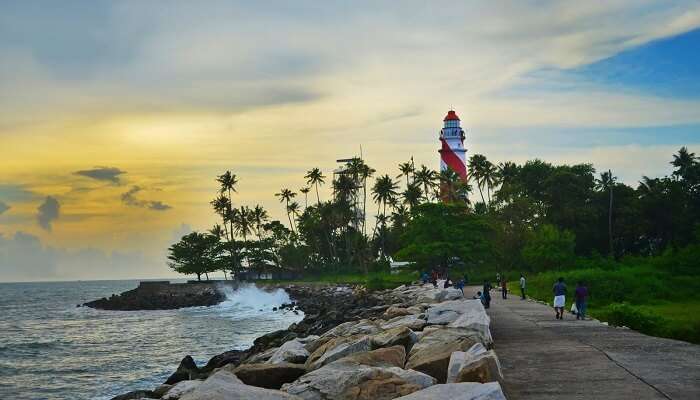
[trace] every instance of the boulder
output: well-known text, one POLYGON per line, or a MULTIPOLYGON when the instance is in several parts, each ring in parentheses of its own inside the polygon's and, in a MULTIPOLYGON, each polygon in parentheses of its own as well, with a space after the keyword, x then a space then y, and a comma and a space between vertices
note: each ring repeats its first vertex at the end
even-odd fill
POLYGON ((362 352, 371 350, 372 346, 370 337, 365 335, 356 335, 354 336, 334 338, 325 343, 309 356, 305 365, 308 370, 314 370, 324 365, 354 353, 362 352))
POLYGON ((351 321, 341 324, 321 335, 321 339, 331 337, 329 338, 343 337, 361 334, 366 335, 375 334, 381 330, 378 323, 365 319, 357 321, 351 321))
POLYGON ((380 326, 382 329, 386 330, 398 327, 404 326, 414 331, 421 331, 426 324, 426 320, 422 318, 418 315, 412 314, 413 315, 399 316, 391 319, 380 326))
POLYGON ((409 354, 409 358, 405 368, 409 369, 413 369, 427 374, 437 379, 438 382, 442 383, 446 382, 447 376, 447 371, 452 353, 456 351, 465 351, 474 345, 475 341, 462 331, 451 328, 434 329, 423 334, 418 342, 414 344, 409 354))
POLYGON ((307 372, 303 364, 294 364, 282 362, 274 364, 243 364, 233 370, 233 372, 244 384, 271 389, 279 389, 285 383, 292 382, 307 372))
POLYGON ((377 367, 396 367, 403 368, 406 360, 406 349, 402 346, 393 346, 370 351, 353 354, 342 359, 345 363, 353 363, 377 367))
POLYGON ((507 400, 499 384, 495 382, 483 384, 479 383, 462 383, 440 384, 431 386, 426 389, 398 398, 402 400, 433 400, 438 399, 461 400, 507 400))
POLYGON ((414 314, 406 308, 391 306, 386 310, 382 316, 385 319, 391 319, 400 316, 402 316, 414 314))
POLYGON ((179 399, 186 394, 191 392, 195 390, 203 381, 197 380, 189 380, 187 381, 182 381, 171 387, 161 398, 165 400, 175 400, 179 399))
POLYGON ((153 398, 153 392, 148 390, 136 390, 134 391, 128 392, 114 397, 110 400, 134 400, 146 398, 153 398))
POLYGON ((448 326, 454 328, 459 328, 468 330, 474 333, 474 337, 478 338, 480 342, 489 347, 493 342, 489 326, 490 326, 490 319, 480 301, 476 300, 477 301, 468 301, 469 306, 471 309, 463 313, 455 320, 451 322, 448 326))
POLYGON ((285 343, 273 353, 267 362, 273 364, 288 362, 289 363, 304 363, 310 354, 305 347, 305 341, 303 342, 297 339, 295 339, 285 343))
POLYGON ((371 336, 371 344, 374 349, 399 345, 404 347, 408 351, 417 340, 417 338, 413 331, 404 326, 399 326, 371 336))
POLYGON ((450 301, 446 301, 432 306, 426 310, 428 324, 447 324, 455 321, 460 315, 467 314, 475 314, 473 315, 485 314, 483 306, 479 300, 454 300, 450 301))
POLYGON ((232 373, 225 369, 221 369, 213 374, 192 391, 182 396, 179 400, 248 400, 252 399, 259 400, 303 400, 300 398, 280 391, 250 386, 245 384, 232 373))
POLYGON ((230 364, 236 366, 245 360, 246 360, 250 353, 248 350, 231 350, 226 352, 219 354, 211 358, 204 367, 201 368, 201 372, 205 372, 204 377, 208 376, 208 373, 214 370, 230 364))
POLYGON ((392 399, 422 389, 435 383, 434 378, 416 371, 402 369, 405 359, 405 349, 400 345, 367 352, 354 354, 326 365, 301 377, 296 382, 282 386, 283 390, 309 400, 334 399, 377 400, 392 399))
POLYGON ((430 325, 446 325, 455 321, 460 316, 457 312, 450 310, 439 311, 435 311, 431 312, 432 309, 428 309, 428 315, 427 323, 430 325))
POLYGON ((278 347, 274 347, 265 351, 250 356, 243 361, 243 363, 250 364, 264 363, 270 359, 280 348, 278 347))
POLYGON ((474 382, 484 383, 491 382, 502 382, 503 378, 498 358, 493 351, 486 351, 479 343, 466 352, 454 352, 451 357, 448 368, 448 372, 447 383, 474 382))
POLYGON ((178 367, 174 373, 165 381, 165 384, 173 385, 181 381, 197 379, 207 375, 201 371, 200 371, 192 357, 188 355, 182 359, 178 367))

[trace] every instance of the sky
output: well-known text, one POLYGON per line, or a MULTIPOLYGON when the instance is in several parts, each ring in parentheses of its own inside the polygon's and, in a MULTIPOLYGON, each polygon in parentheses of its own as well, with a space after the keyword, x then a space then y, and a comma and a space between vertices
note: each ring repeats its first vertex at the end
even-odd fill
MULTIPOLYGON (((700 154, 700 3, 696 1, 418 1, 234 2, 68 0, 58 4, 42 1, 4 1, 0 18, 0 281, 33 281, 173 277, 165 261, 166 247, 191 230, 208 230, 217 220, 208 203, 217 193, 216 175, 230 169, 240 180, 234 204, 264 205, 274 218, 284 218, 284 210, 274 195, 281 187, 302 188, 306 171, 317 166, 330 175, 336 160, 361 154, 378 172, 398 175, 397 164, 413 157, 416 163, 439 168, 438 135, 446 111, 454 107, 467 131, 467 154, 482 153, 494 163, 538 158, 555 163, 591 162, 598 171, 610 169, 625 183, 635 186, 642 175, 661 176, 671 173, 670 157, 683 145, 700 154)), ((320 195, 329 198, 327 186, 320 195)))

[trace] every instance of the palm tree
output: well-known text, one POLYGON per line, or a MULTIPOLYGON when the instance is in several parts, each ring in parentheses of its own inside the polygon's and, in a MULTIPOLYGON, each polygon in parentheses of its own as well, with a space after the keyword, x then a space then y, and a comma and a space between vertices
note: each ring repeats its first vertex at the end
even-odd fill
POLYGON ((317 204, 320 204, 319 185, 324 185, 326 176, 324 176, 319 168, 313 168, 312 170, 308 171, 305 177, 307 180, 307 184, 315 186, 317 197, 317 204))
POLYGON ((308 206, 308 193, 309 193, 311 189, 308 187, 304 187, 300 189, 300 193, 304 194, 305 198, 305 210, 308 206))
POLYGON ((416 172, 414 178, 414 183, 423 186, 423 193, 426 197, 426 201, 430 201, 430 189, 436 187, 437 174, 435 171, 428 168, 424 165, 421 165, 421 169, 416 172))
POLYGON ((611 170, 601 173, 599 179, 596 179, 596 186, 600 191, 609 191, 609 204, 608 223, 609 245, 609 252, 611 256, 614 256, 612 225, 613 192, 613 189, 615 185, 617 178, 612 175, 611 170))
POLYGON ((381 253, 382 257, 385 257, 385 244, 386 224, 390 218, 384 214, 378 214, 376 217, 375 232, 379 232, 380 241, 381 245, 381 253))
POLYGON ((483 203, 486 204, 486 201, 483 195, 484 175, 485 168, 488 161, 484 155, 478 154, 473 154, 469 160, 468 165, 469 169, 471 172, 471 177, 476 183, 480 193, 481 198, 483 203))
MULTIPOLYGON (((233 207, 232 192, 236 194, 236 185, 238 184, 238 180, 235 174, 232 174, 228 169, 224 174, 217 176, 217 181, 220 185, 219 193, 222 194, 227 193, 230 207, 233 207)), ((231 239, 233 239, 233 228, 231 224, 229 231, 231 232, 231 239)))
POLYGON ((459 184, 462 180, 459 174, 450 168, 441 171, 439 175, 440 185, 442 189, 444 200, 450 202, 456 202, 459 198, 459 184))
MULTIPOLYGON (((387 203, 392 203, 398 195, 397 191, 398 186, 389 175, 383 175, 376 180, 372 190, 373 192, 373 198, 378 205, 378 207, 383 206, 383 211, 380 215, 378 208, 378 218, 379 220, 379 215, 386 216, 386 207, 387 203)), ((382 235, 382 255, 385 255, 384 242, 382 235)))
POLYGON ((694 153, 688 151, 687 147, 683 146, 678 152, 678 154, 673 154, 673 160, 669 163, 678 169, 673 172, 673 176, 682 178, 687 175, 687 171, 691 168, 696 161, 696 157, 694 153))
POLYGON ((493 187, 497 186, 498 178, 498 169, 494 164, 487 160, 484 165, 482 173, 482 183, 486 185, 487 190, 488 200, 489 206, 491 202, 491 197, 490 193, 493 187))
POLYGON ((414 184, 409 184, 405 191, 402 194, 404 203, 409 205, 411 210, 420 203, 420 200, 422 196, 422 192, 419 185, 412 183, 414 184))
POLYGON ((256 205, 251 212, 251 218, 254 223, 257 236, 260 241, 261 239, 261 229, 264 223, 266 223, 269 219, 267 211, 260 205, 256 205))
POLYGON ((227 217, 231 208, 231 204, 228 198, 222 194, 221 194, 210 202, 214 210, 222 219, 225 235, 229 242, 232 238, 229 237, 228 231, 226 228, 228 222, 227 217))
POLYGON ((291 191, 291 190, 286 188, 282 188, 279 193, 276 193, 275 196, 280 198, 280 203, 285 202, 286 206, 285 208, 287 211, 289 221, 290 225, 290 229, 294 232, 294 228, 289 210, 289 203, 292 198, 296 197, 296 193, 291 191))
MULTIPOLYGON (((300 208, 299 204, 295 201, 293 202, 292 202, 287 205, 287 209, 288 215, 292 215, 295 217, 294 220, 295 222, 297 217, 298 218, 300 214, 300 208)), ((294 228, 297 228, 294 225, 293 230, 294 232, 294 228)))
POLYGON ((411 174, 415 172, 415 168, 412 162, 409 162, 411 161, 399 164, 399 169, 401 173, 401 174, 397 175, 397 179, 402 177, 405 176, 406 178, 406 182, 407 188, 410 184, 409 178, 411 174))

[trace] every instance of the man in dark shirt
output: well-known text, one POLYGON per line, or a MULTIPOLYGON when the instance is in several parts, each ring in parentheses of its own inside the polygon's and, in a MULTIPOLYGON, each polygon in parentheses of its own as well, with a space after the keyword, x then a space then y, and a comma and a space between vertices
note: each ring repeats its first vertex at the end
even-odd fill
POLYGON ((553 304, 556 314, 556 319, 563 319, 565 303, 565 297, 567 290, 566 283, 565 285, 564 280, 561 276, 553 286, 554 300, 553 304))
POLYGON ((582 281, 578 281, 574 296, 577 310, 577 319, 585 319, 585 315, 587 306, 587 299, 589 295, 588 290, 584 283, 582 281))

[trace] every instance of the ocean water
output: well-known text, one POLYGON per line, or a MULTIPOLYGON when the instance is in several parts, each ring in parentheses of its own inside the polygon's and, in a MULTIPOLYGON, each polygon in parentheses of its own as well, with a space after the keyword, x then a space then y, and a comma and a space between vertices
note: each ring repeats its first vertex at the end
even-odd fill
POLYGON ((282 289, 269 293, 248 285, 237 290, 226 289, 227 301, 215 306, 156 311, 104 311, 75 306, 84 302, 135 288, 139 281, 83 281, 47 283, 0 283, 0 399, 108 399, 117 394, 136 389, 151 389, 164 381, 176 369, 183 356, 191 355, 200 365, 215 355, 228 350, 246 348, 260 335, 287 327, 303 318, 291 312, 273 312, 272 308, 290 300, 282 289))

